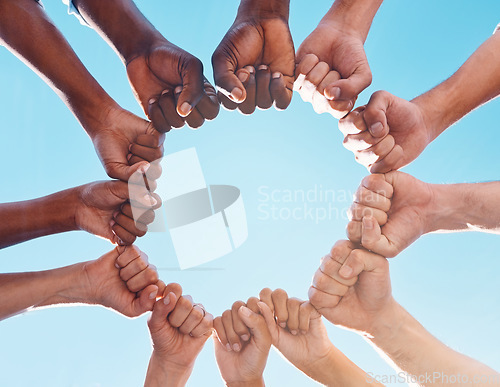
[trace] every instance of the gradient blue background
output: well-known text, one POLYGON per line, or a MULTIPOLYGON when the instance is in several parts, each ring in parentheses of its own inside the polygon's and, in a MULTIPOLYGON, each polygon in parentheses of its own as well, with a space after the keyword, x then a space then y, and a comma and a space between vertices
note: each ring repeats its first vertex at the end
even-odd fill
MULTIPOLYGON (((195 146, 209 184, 233 184, 241 189, 248 216, 249 237, 246 243, 233 253, 194 270, 180 272, 168 234, 149 234, 137 243, 158 267, 163 280, 177 283, 215 315, 230 307, 233 301, 255 295, 264 287, 282 287, 295 297, 306 297, 311 278, 321 258, 338 239, 345 238, 346 221, 342 218, 323 221, 259 221, 259 187, 308 190, 317 185, 337 191, 354 192, 366 172, 343 147, 336 120, 326 115, 319 116, 296 95, 287 112, 265 111, 246 117, 234 112, 221 111, 220 116, 197 131, 186 129, 167 135, 166 153, 195 146)), ((0 386, 139 386, 143 381, 151 350, 145 316, 131 321, 101 307, 73 307, 37 311, 0 322, 0 386)), ((448 345, 498 369, 500 365, 500 342, 498 336, 500 316, 498 236, 471 233, 425 236, 391 262, 394 295, 427 329, 448 345)), ((53 91, 7 50, 0 49, 0 107, 1 146, 3 163, 0 202, 30 199, 70 187, 107 178, 84 131, 53 91)), ((500 19, 500 1, 482 1, 386 0, 375 20, 365 48, 375 77, 372 86, 359 97, 358 104, 365 104, 373 91, 384 89, 404 98, 412 98, 446 79, 490 35, 500 19)), ((437 183, 475 182, 498 179, 498 100, 478 109, 445 133, 405 171, 425 181, 437 183)), ((137 2, 142 11, 167 38, 202 59, 208 78, 212 79, 210 56, 233 21, 238 2, 221 0, 180 2, 151 0, 137 2)), ((80 25, 59 2, 46 1, 46 9, 94 76, 123 107, 143 116, 130 90, 121 61, 93 30, 80 25)), ((39 239, 0 251, 0 272, 44 270, 98 257, 113 246, 82 231, 39 239)), ((395 374, 359 336, 327 324, 331 340, 364 370, 379 374, 395 374)), ((330 6, 332 0, 298 1, 292 1, 290 24, 297 48, 330 6)), ((272 351, 265 374, 268 386, 311 386, 316 385, 272 351)), ((201 354, 188 385, 193 386, 222 386, 213 355, 213 344, 209 341, 201 354)), ((341 210, 349 207, 348 199, 332 203, 341 210)), ((303 203, 288 203, 292 207, 303 203)))

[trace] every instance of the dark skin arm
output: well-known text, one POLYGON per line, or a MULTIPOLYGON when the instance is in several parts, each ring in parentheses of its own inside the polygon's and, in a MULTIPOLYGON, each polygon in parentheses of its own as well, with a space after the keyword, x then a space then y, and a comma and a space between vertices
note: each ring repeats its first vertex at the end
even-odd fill
POLYGON ((180 128, 186 123, 192 128, 198 128, 207 120, 214 119, 218 114, 219 106, 214 89, 203 75, 203 66, 200 60, 165 39, 144 16, 131 0, 78 0, 73 2, 85 19, 116 51, 126 66, 129 79, 138 100, 156 128, 163 133, 173 128, 180 128))

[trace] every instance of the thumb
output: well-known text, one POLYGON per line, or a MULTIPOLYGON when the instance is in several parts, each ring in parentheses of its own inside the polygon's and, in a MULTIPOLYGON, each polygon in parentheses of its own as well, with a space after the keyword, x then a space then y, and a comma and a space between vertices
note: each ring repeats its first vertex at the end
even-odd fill
POLYGON ((387 121, 387 111, 393 99, 393 95, 384 91, 378 91, 372 95, 367 105, 363 114, 365 122, 371 134, 375 137, 385 137, 389 133, 389 129, 387 121))
MULTIPOLYGON (((339 275, 347 279, 353 278, 365 271, 370 272, 375 270, 379 268, 386 263, 384 258, 379 255, 364 249, 357 249, 353 250, 343 265, 339 270, 339 275)), ((375 219, 373 223, 376 223, 375 219)))
POLYGON ((263 316, 255 313, 245 306, 241 306, 238 311, 239 316, 243 322, 249 329, 253 337, 258 348, 263 351, 270 348, 271 343, 272 339, 265 320, 263 316))
POLYGON ((177 112, 182 117, 188 116, 204 95, 204 86, 203 65, 199 59, 193 57, 186 59, 186 68, 181 76, 182 78, 182 90, 179 96, 177 104, 177 112))
POLYGON ((174 293, 170 292, 165 297, 160 299, 155 302, 152 308, 152 313, 148 321, 148 325, 150 330, 154 332, 162 328, 165 324, 169 324, 167 318, 168 314, 172 312, 176 305, 177 298, 174 293))
POLYGON ((356 70, 350 77, 333 82, 325 89, 324 94, 327 99, 332 100, 355 100, 359 94, 371 84, 372 79, 372 75, 368 64, 359 66, 356 70))
POLYGON ((158 295, 159 291, 158 286, 154 285, 149 285, 141 291, 139 297, 135 298, 132 303, 134 314, 138 316, 148 311, 152 310, 156 300, 156 296, 158 295))
POLYGON ((116 198, 120 200, 119 202, 123 202, 129 199, 129 192, 128 185, 126 182, 120 181, 109 181, 107 183, 109 190, 115 197, 116 198))
POLYGON ((273 342, 276 338, 275 334, 276 335, 278 329, 274 317, 273 313, 267 304, 261 301, 260 300, 257 304, 262 316, 263 316, 268 329, 268 330, 273 338, 273 342))
POLYGON ((221 44, 217 49, 212 58, 212 62, 216 87, 221 93, 236 103, 242 103, 246 98, 246 91, 244 86, 235 74, 236 68, 222 51, 221 44))

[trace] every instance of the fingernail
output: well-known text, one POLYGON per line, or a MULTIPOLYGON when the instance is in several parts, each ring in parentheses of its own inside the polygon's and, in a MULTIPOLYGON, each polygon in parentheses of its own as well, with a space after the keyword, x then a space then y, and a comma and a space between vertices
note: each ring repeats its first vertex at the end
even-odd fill
POLYGON ((128 148, 129 151, 131 151, 132 145, 131 143, 128 148))
POLYGON ((235 343, 234 345, 233 343, 233 348, 235 352, 239 352, 240 348, 240 345, 235 343))
POLYGON ((149 103, 150 105, 155 103, 156 101, 156 99, 155 98, 151 98, 149 101, 149 103))
POLYGON ((384 128, 382 123, 381 122, 377 122, 372 125, 371 124, 369 131, 370 129, 371 134, 377 137, 378 137, 383 134, 382 133, 384 128))
POLYGON ((153 291, 149 294, 149 299, 153 299, 156 298, 158 291, 158 289, 157 289, 153 291))
POLYGON ((243 71, 238 74, 238 78, 242 83, 243 81, 243 83, 247 81, 249 77, 249 74, 246 72, 243 71))
POLYGON ((292 330, 290 333, 295 336, 296 336, 298 332, 296 330, 292 330))
POLYGON ((116 217, 120 212, 119 211, 115 211, 112 215, 113 218, 117 218, 116 217))
POLYGON ((277 72, 273 73, 272 77, 273 79, 277 79, 281 78, 282 74, 280 72, 277 72))
POLYGON ((123 240, 119 237, 117 237, 118 241, 118 242, 120 245, 124 245, 124 244, 123 240))
POLYGON ((264 65, 260 65, 258 68, 259 71, 263 70, 267 70, 268 68, 268 66, 264 65))
POLYGON ((230 344, 228 344, 230 343, 226 344, 226 347, 227 351, 231 352, 232 350, 230 344))
POLYGON ((113 220, 112 220, 109 222, 109 225, 111 228, 117 223, 113 220))
POLYGON ((150 168, 150 164, 148 163, 144 163, 146 164, 141 165, 141 167, 137 170, 141 173, 145 174, 148 170, 150 168))
POLYGON ((329 90, 328 94, 327 98, 328 97, 332 100, 334 100, 340 98, 341 92, 340 88, 338 87, 333 87, 333 88, 329 90))
POLYGON ((243 92, 240 88, 236 87, 231 91, 231 96, 233 100, 237 101, 241 100, 242 96, 243 96, 243 92))
POLYGON ((346 265, 345 265, 341 267, 339 271, 339 275, 340 275, 345 278, 349 278, 351 275, 353 271, 351 267, 346 265))
POLYGON ((192 108, 192 107, 188 102, 184 102, 179 109, 180 113, 185 116, 186 116, 191 112, 192 108))
POLYGON ((115 261, 115 265, 114 266, 118 269, 120 269, 120 267, 115 261))
POLYGON ((285 322, 281 322, 280 324, 279 322, 279 326, 282 328, 286 328, 286 323, 285 322))
POLYGON ((130 153, 127 155, 127 161, 131 161, 129 160, 131 159, 133 155, 130 153))
POLYGON ((251 312, 250 309, 244 306, 241 306, 240 309, 241 313, 245 316, 247 317, 251 316, 251 312))
POLYGON ((163 302, 165 305, 169 305, 170 303, 170 298, 168 294, 163 298, 163 302))
POLYGON ((167 89, 163 91, 162 91, 161 95, 164 95, 169 93, 169 90, 167 89))
POLYGON ((373 224, 370 219, 371 218, 363 217, 362 222, 365 229, 369 230, 373 229, 373 224))
POLYGON ((250 339, 249 335, 245 334, 241 336, 241 339, 246 342, 247 341, 250 339))
POLYGON ((245 68, 250 74, 254 74, 255 70, 253 66, 246 66, 245 68))
POLYGON ((183 87, 181 86, 177 86, 174 90, 175 94, 178 94, 182 92, 183 87))

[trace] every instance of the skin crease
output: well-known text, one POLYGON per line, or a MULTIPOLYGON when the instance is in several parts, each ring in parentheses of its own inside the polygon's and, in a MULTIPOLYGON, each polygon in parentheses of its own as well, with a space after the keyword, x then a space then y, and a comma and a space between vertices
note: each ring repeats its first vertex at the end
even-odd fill
POLYGON ((490 368, 449 348, 434 337, 394 300, 392 296, 388 262, 386 258, 363 249, 349 241, 339 241, 332 249, 329 255, 323 258, 321 264, 314 277, 309 293, 310 302, 323 316, 333 323, 355 331, 361 334, 384 354, 384 359, 390 359, 390 363, 396 371, 403 371, 424 381, 421 385, 444 386, 453 386, 457 384, 442 379, 428 385, 422 377, 439 371, 446 375, 465 375, 472 381, 475 375, 484 375, 498 381, 499 374, 490 368))
POLYGON ((285 110, 291 102, 295 62, 294 47, 288 24, 289 2, 281 0, 264 1, 260 0, 242 0, 235 21, 215 51, 212 57, 212 63, 214 71, 214 77, 220 101, 225 108, 229 110, 237 109, 244 114, 252 114, 256 108, 267 109, 274 105, 279 110, 285 110))

